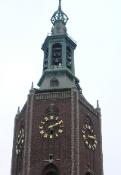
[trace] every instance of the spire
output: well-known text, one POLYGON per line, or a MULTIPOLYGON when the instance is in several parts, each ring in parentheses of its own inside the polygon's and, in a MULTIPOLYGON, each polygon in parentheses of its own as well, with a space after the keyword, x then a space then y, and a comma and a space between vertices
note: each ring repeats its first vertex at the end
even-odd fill
POLYGON ((30 92, 30 94, 33 94, 34 92, 34 83, 32 81, 30 92))
POLYGON ((33 90, 34 86, 33 82, 32 81, 31 90, 33 90))
POLYGON ((101 116, 101 110, 99 105, 99 101, 97 99, 97 105, 96 110, 101 116))
POLYGON ((20 107, 18 107, 17 111, 17 115, 21 114, 20 113, 20 107))

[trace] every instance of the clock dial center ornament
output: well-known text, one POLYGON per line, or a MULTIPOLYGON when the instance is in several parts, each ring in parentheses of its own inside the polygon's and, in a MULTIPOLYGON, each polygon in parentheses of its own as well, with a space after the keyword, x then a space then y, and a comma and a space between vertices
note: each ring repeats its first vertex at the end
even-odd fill
POLYGON ((46 139, 51 139, 59 137, 60 134, 63 133, 64 123, 62 119, 61 120, 59 116, 51 115, 46 115, 42 121, 40 122, 39 127, 39 131, 40 135, 46 139))

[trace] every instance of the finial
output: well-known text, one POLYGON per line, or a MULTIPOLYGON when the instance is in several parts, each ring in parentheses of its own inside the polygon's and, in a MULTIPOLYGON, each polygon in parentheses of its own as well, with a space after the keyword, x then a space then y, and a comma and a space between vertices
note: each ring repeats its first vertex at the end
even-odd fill
POLYGON ((20 112, 20 107, 18 105, 17 114, 17 116, 20 112))
POLYGON ((34 83, 32 81, 30 92, 29 90, 30 94, 34 94, 35 91, 34 87, 34 83))
POLYGON ((99 106, 99 100, 97 100, 97 108, 101 108, 99 106))
POLYGON ((54 23, 61 22, 59 21, 63 22, 63 23, 65 26, 68 20, 68 16, 62 11, 61 6, 61 0, 59 0, 59 4, 58 9, 53 15, 51 18, 51 21, 54 26, 56 24, 54 23))
POLYGON ((32 81, 31 90, 33 90, 34 86, 33 82, 32 81))
POLYGON ((99 101, 97 99, 97 105, 96 110, 101 116, 101 110, 99 105, 99 101))

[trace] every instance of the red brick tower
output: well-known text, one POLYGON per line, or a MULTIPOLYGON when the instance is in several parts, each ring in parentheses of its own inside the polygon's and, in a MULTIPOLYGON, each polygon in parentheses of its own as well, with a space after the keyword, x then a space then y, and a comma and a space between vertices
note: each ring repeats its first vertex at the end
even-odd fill
POLYGON ((37 89, 32 87, 28 96, 28 98, 22 110, 19 110, 15 118, 14 138, 13 147, 12 164, 11 175, 103 175, 102 160, 101 118, 99 105, 95 108, 86 100, 79 85, 79 80, 75 77, 74 64, 74 51, 76 47, 76 43, 67 35, 66 25, 68 18, 61 8, 61 0, 60 0, 58 9, 54 14, 51 19, 53 26, 51 35, 47 36, 42 47, 43 52, 44 50, 43 73, 38 84, 39 88, 37 89))

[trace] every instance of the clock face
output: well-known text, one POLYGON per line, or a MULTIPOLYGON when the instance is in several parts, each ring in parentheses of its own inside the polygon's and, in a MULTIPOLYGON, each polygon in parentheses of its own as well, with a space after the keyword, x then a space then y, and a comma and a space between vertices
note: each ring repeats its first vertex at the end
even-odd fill
POLYGON ((24 142, 24 128, 21 128, 18 133, 17 135, 16 146, 16 154, 18 154, 23 150, 24 142))
POLYGON ((83 137, 85 144, 85 146, 86 144, 88 148, 94 150, 95 150, 97 145, 97 141, 96 136, 92 127, 92 126, 86 123, 87 124, 83 125, 83 127, 82 131, 83 137))
POLYGON ((64 125, 64 123, 62 119, 61 120, 59 116, 51 115, 46 115, 42 121, 40 123, 39 127, 39 131, 42 137, 43 137, 47 139, 47 138, 51 139, 59 137, 59 135, 63 133, 64 125))

